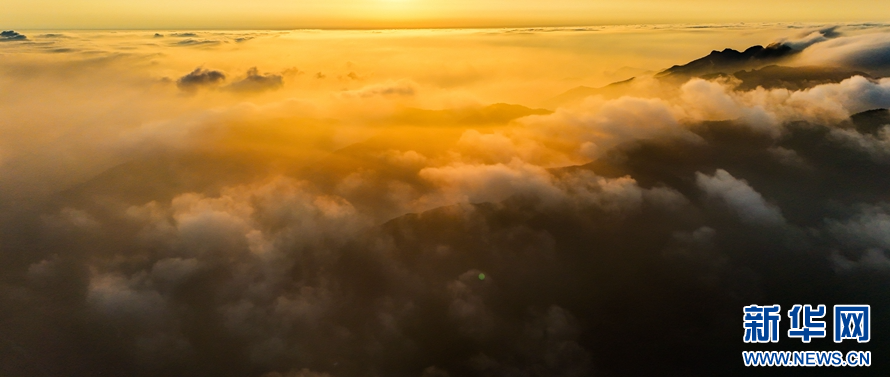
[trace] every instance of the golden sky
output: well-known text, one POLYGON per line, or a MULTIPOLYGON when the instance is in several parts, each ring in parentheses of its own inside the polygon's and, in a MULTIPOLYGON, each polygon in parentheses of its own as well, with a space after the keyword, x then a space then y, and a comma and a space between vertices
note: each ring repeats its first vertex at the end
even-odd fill
POLYGON ((145 29, 158 28, 235 29, 352 28, 386 28, 409 27, 413 28, 593 25, 655 23, 798 22, 885 21, 888 15, 888 6, 872 0, 792 0, 784 1, 762 0, 734 1, 679 0, 669 1, 641 0, 610 1, 594 0, 313 0, 263 0, 251 1, 219 0, 35 0, 6 3, 0 18, 0 24, 5 28, 32 29, 145 29))

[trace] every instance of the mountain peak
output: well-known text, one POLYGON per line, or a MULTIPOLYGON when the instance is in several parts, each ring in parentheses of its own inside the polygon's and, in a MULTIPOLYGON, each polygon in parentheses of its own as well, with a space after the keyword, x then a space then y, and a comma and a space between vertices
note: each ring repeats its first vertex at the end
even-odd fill
POLYGON ((676 65, 656 75, 659 77, 677 76, 684 77, 696 77, 718 73, 729 73, 739 70, 757 68, 773 63, 797 52, 787 45, 779 43, 774 43, 765 47, 758 45, 749 47, 742 52, 729 48, 719 51, 715 50, 706 56, 692 61, 684 65, 676 65))

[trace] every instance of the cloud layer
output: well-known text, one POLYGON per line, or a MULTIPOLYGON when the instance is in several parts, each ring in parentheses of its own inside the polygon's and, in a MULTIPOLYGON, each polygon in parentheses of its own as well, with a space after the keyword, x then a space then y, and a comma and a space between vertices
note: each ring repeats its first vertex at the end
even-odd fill
MULTIPOLYGON (((883 28, 811 27, 796 36, 770 38, 803 50, 772 69, 672 80, 643 75, 608 93, 595 93, 541 110, 534 105, 565 89, 592 82, 565 76, 590 73, 583 48, 569 47, 579 38, 621 38, 628 30, 526 30, 521 33, 436 31, 384 32, 201 33, 81 34, 4 45, 0 81, 16 91, 0 93, 4 115, 0 149, 0 374, 11 376, 170 375, 271 377, 438 376, 743 375, 741 307, 752 304, 872 304, 873 340, 867 346, 818 341, 805 345, 783 338, 782 349, 866 349, 879 356, 890 349, 886 284, 890 283, 890 116, 890 84, 878 55, 883 28), (479 48, 497 50, 499 59, 459 60, 479 48), (542 60, 564 62, 560 71, 537 75, 542 60), (331 58, 319 52, 350 50, 356 56, 331 58), (784 76, 792 71, 823 75, 816 79, 784 76), (308 58, 288 56, 301 48, 316 52, 308 58), (173 45, 191 39, 218 43, 173 45), (522 88, 554 88, 531 94, 522 88)), ((713 32, 742 44, 748 34, 734 30, 713 32)), ((685 34, 685 30, 641 32, 648 37, 685 34)), ((779 33, 765 27, 742 29, 759 36, 779 33)), ((806 370, 807 375, 832 374, 834 370, 806 370)), ((869 373, 887 369, 876 360, 869 373)), ((722 46, 707 45, 696 56, 722 46)))

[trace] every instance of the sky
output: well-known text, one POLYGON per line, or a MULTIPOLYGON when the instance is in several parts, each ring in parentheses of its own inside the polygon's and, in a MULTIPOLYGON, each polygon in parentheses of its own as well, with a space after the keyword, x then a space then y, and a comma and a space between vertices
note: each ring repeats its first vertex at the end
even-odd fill
POLYGON ((865 0, 853 0, 842 2, 827 0, 792 0, 779 2, 766 0, 735 1, 679 0, 666 1, 644 0, 611 1, 591 0, 479 0, 339 0, 335 1, 301 0, 262 0, 249 2, 230 0, 153 1, 145 0, 126 1, 110 0, 36 0, 5 4, 0 23, 5 28, 33 29, 195 29, 403 28, 559 26, 635 24, 761 22, 861 22, 886 20, 889 10, 884 3, 865 0))

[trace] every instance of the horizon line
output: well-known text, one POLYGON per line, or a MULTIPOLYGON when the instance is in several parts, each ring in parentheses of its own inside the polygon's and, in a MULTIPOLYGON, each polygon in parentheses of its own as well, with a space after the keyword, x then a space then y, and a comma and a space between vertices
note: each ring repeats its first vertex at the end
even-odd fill
POLYGON ((209 28, 191 27, 123 28, 36 28, 0 27, 3 30, 38 31, 178 31, 182 30, 195 31, 384 31, 407 30, 482 30, 505 29, 539 29, 588 28, 602 28, 628 26, 645 26, 649 27, 666 26, 682 27, 709 26, 739 26, 794 25, 814 26, 827 25, 857 25, 890 26, 890 21, 879 22, 875 21, 838 21, 834 22, 828 21, 792 21, 784 22, 773 21, 769 22, 746 22, 704 23, 700 22, 694 23, 687 22, 669 23, 629 23, 599 24, 527 25, 503 26, 442 26, 414 27, 410 26, 396 27, 282 27, 260 28, 209 28))

